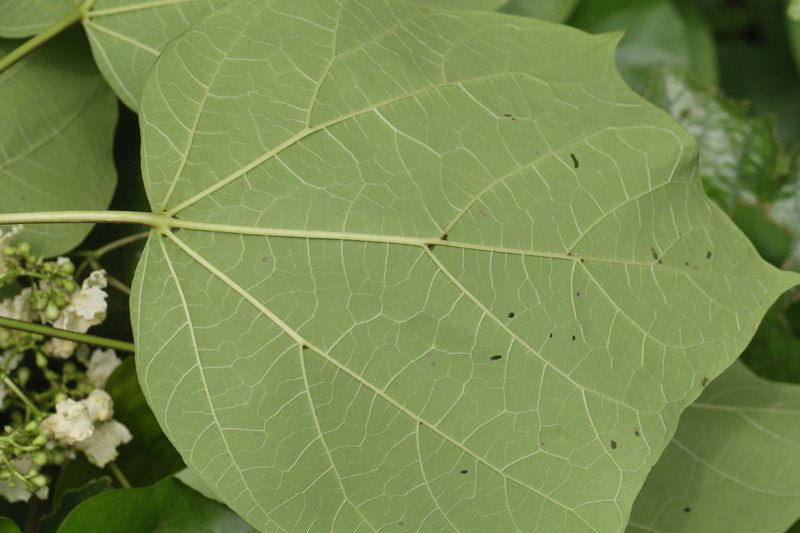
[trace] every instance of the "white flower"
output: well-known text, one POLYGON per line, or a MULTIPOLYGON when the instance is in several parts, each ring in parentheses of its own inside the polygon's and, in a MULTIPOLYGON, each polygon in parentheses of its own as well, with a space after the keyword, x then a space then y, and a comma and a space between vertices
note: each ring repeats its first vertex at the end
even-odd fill
POLYGON ((100 389, 94 389, 87 398, 82 399, 79 403, 83 404, 87 408, 91 422, 103 422, 109 420, 113 415, 113 400, 109 394, 105 391, 100 389))
POLYGON ((17 296, 7 298, 0 303, 0 316, 13 319, 25 321, 32 321, 33 315, 33 311, 30 305, 29 298, 32 292, 32 288, 28 287, 21 290, 17 296))
POLYGON ((69 445, 86 439, 91 436, 94 431, 94 427, 91 420, 87 406, 71 399, 67 399, 56 404, 56 414, 51 415, 42 421, 41 426, 48 437, 59 439, 64 439, 69 445))
POLYGON ((121 359, 117 357, 115 350, 111 349, 103 350, 99 349, 95 349, 91 356, 87 366, 86 376, 88 383, 97 388, 103 388, 112 372, 121 364, 121 359))
POLYGON ((97 426, 93 434, 85 440, 75 443, 76 448, 83 451, 90 462, 102 468, 108 463, 114 460, 118 455, 117 447, 121 444, 129 443, 133 436, 125 426, 116 420, 110 420, 97 426))
MULTIPOLYGON (((77 289, 70 295, 70 299, 66 306, 62 309, 58 319, 51 324, 55 327, 84 334, 91 326, 102 323, 106 317, 107 305, 106 301, 107 293, 103 290, 107 285, 106 273, 104 269, 93 272, 83 283, 81 288, 77 289)), ((54 357, 67 358, 73 354, 77 344, 73 342, 60 339, 50 339, 45 344, 43 348, 46 354, 54 357)))
POLYGON ((2 251, 4 247, 8 245, 13 237, 19 233, 22 229, 22 225, 14 225, 8 233, 4 233, 0 230, 0 274, 6 271, 3 265, 3 261, 4 257, 2 251))

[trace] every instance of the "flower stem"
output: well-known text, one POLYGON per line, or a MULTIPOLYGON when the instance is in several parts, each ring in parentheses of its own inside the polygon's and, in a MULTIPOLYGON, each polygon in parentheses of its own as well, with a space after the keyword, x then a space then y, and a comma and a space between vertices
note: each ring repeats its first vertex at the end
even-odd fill
POLYGON ((73 24, 83 19, 86 14, 95 2, 95 0, 86 0, 73 11, 42 32, 34 36, 2 58, 0 58, 0 73, 5 70, 25 56, 57 35, 73 24))
POLYGON ((89 257, 95 259, 99 259, 105 254, 114 250, 148 237, 150 233, 149 230, 124 237, 107 244, 95 250, 76 252, 74 255, 82 257, 89 257))
POLYGON ((22 331, 78 342, 130 352, 135 352, 133 343, 106 338, 83 333, 74 332, 45 325, 32 323, 4 317, 0 317, 0 327, 22 331))
POLYGON ((36 407, 24 393, 7 375, 2 376, 2 380, 5 384, 38 418, 44 417, 44 413, 36 407))
POLYGON ((123 472, 119 468, 113 461, 108 464, 108 466, 117 479, 120 484, 123 488, 131 488, 132 486, 127 479, 123 472))

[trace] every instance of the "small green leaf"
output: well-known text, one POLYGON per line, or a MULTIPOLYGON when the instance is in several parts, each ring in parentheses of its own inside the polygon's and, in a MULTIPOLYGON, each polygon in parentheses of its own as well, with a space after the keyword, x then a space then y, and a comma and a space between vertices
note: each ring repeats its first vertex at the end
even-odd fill
POLYGON ((510 14, 533 17, 554 22, 565 22, 570 16, 578 4, 580 0, 511 0, 506 6, 501 9, 501 12, 510 14))
POLYGON ((92 47, 92 52, 101 72, 122 101, 134 111, 138 110, 139 101, 146 77, 157 57, 168 41, 181 33, 207 13, 230 2, 232 0, 213 0, 165 1, 97 0, 91 11, 87 12, 83 22, 92 47))
POLYGON ((799 278, 765 264, 740 232, 704 194, 697 170, 697 144, 676 122, 627 88, 612 66, 616 36, 596 36, 529 18, 477 13, 431 12, 402 1, 277 0, 267 3, 238 0, 204 18, 167 46, 148 79, 140 112, 143 135, 143 174, 152 209, 177 231, 154 231, 138 267, 131 304, 140 383, 159 421, 192 470, 227 503, 260 530, 370 531, 404 526, 411 531, 623 531, 635 495, 677 425, 678 414, 702 391, 700 380, 720 374, 743 350, 767 307, 799 278))
POLYGON ((19 527, 14 520, 6 517, 0 517, 0 533, 22 533, 19 527))
POLYGON ((83 502, 70 513, 59 528, 58 533, 81 533, 99 531, 106 533, 123 533, 153 531, 161 533, 182 533, 198 531, 213 533, 250 533, 251 529, 241 518, 224 505, 208 499, 170 476, 149 488, 119 489, 102 493, 83 502))
POLYGON ((37 533, 56 533, 64 520, 70 512, 82 502, 98 494, 111 490, 111 479, 107 476, 103 476, 92 480, 88 482, 82 487, 71 489, 65 492, 56 503, 57 507, 47 515, 42 516, 39 522, 37 533))
POLYGON ((800 442, 800 386, 775 383, 757 377, 739 361, 707 388, 697 401, 684 411, 672 441, 648 477, 634 506, 628 531, 699 533, 714 531, 784 531, 800 517, 800 460, 796 452, 800 442))
POLYGON ((22 38, 35 35, 43 31, 75 10, 76 6, 75 0, 0 0, 0 37, 7 38, 22 38))
POLYGON ((765 201, 775 194, 776 184, 775 179, 780 173, 782 148, 774 136, 775 126, 772 118, 753 118, 748 115, 748 105, 725 98, 717 89, 705 87, 689 78, 685 71, 669 68, 663 68, 653 71, 647 93, 648 99, 665 110, 683 125, 697 140, 700 147, 699 169, 706 193, 730 214, 737 205, 765 201))
MULTIPOLYGON (((10 213, 30 211, 65 210, 94 210, 107 208, 113 194, 117 178, 112 155, 113 136, 118 113, 117 100, 93 64, 84 38, 76 31, 68 31, 0 74, 0 162, 0 212, 10 213)), ((48 224, 27 226, 19 238, 28 241, 35 251, 50 256, 65 253, 79 244, 92 228, 90 224, 48 224)), ((0 40, 0 55, 13 49, 16 43, 0 40)))

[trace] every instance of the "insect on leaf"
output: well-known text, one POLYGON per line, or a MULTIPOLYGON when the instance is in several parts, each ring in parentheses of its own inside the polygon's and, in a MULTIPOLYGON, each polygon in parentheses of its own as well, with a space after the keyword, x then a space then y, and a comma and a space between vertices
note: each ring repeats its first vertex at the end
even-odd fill
POLYGON ((644 478, 670 439, 680 413, 702 390, 701 378, 718 376, 745 347, 759 318, 779 294, 799 280, 766 264, 731 222, 705 197, 697 172, 697 144, 676 122, 624 86, 612 63, 617 35, 595 36, 533 19, 494 14, 431 11, 403 1, 279 0, 268 2, 238 0, 209 15, 168 46, 148 79, 141 106, 144 178, 152 207, 175 231, 153 231, 137 270, 132 306, 140 381, 157 418, 192 470, 223 500, 263 531, 375 531, 402 525, 409 531, 621 531, 644 478))

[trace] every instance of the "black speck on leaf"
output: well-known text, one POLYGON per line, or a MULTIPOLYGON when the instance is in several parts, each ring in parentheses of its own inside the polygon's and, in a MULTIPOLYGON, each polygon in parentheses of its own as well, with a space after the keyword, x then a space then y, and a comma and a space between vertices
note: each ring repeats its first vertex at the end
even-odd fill
POLYGON ((612 440, 611 439, 610 444, 612 449, 616 449, 617 448, 617 444, 616 441, 612 440))
POLYGON ((483 217, 487 217, 488 215, 484 212, 486 211, 480 210, 479 212, 483 217))
POLYGON ((308 345, 304 344, 303 343, 302 348, 303 350, 307 350, 309 347, 308 345))
POLYGON ((433 251, 435 247, 435 245, 433 244, 428 244, 427 246, 429 250, 433 251))
POLYGON ((651 252, 654 260, 658 260, 659 258, 658 254, 657 253, 653 247, 651 247, 651 252))
POLYGON ((172 228, 171 229, 172 233, 177 233, 181 228, 174 227, 172 228))
POLYGON ((575 155, 571 153, 570 156, 572 158, 575 170, 579 168, 579 163, 575 155))
POLYGON ((576 295, 578 298, 581 294, 579 290, 577 293, 576 291, 576 295))
POLYGON ((490 357, 490 360, 494 361, 498 360, 502 358, 502 355, 494 355, 490 357))
POLYGON ((553 333, 551 333, 553 332, 549 333, 549 338, 552 338, 553 337, 553 333))
POLYGON ((640 435, 638 428, 634 428, 634 433, 635 437, 639 437, 640 435))
POLYGON ((686 507, 685 509, 684 507, 684 512, 687 513, 688 513, 692 510, 691 509, 690 507, 686 507))
POLYGON ((685 262, 685 266, 690 266, 690 264, 687 260, 687 262, 685 262))
POLYGON ((712 255, 712 252, 711 251, 707 251, 706 255, 706 259, 710 259, 712 255))
POLYGON ((571 337, 574 342, 576 340, 576 336, 575 335, 571 335, 573 336, 571 337))
POLYGON ((440 240, 445 241, 449 240, 448 239, 448 236, 445 232, 440 238, 440 240))
POLYGON ((584 259, 582 257, 580 260, 581 263, 584 263, 584 259))
POLYGON ((270 261, 270 258, 268 257, 264 257, 262 260, 262 262, 266 263, 270 261))
POLYGON ((514 312, 510 312, 507 317, 511 319, 515 317, 515 313, 514 312))
POLYGON ((467 474, 468 472, 468 470, 464 469, 465 470, 461 470, 460 473, 463 474, 467 474))
POLYGON ((701 382, 701 386, 704 387, 708 384, 708 378, 706 377, 704 377, 701 382))

